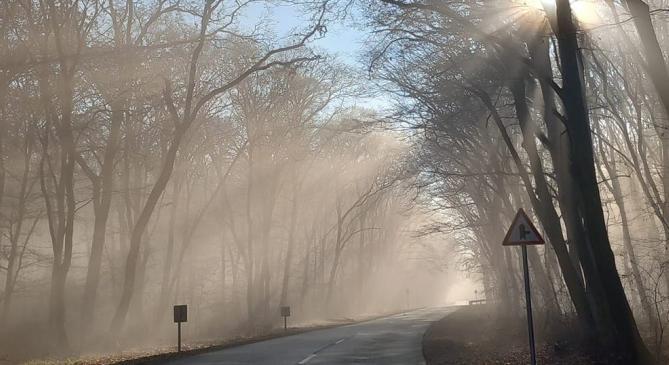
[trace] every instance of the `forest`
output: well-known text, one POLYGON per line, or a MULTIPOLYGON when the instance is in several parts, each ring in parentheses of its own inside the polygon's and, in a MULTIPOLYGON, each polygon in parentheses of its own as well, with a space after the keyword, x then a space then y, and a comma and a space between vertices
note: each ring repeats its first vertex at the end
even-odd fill
POLYGON ((371 59, 378 76, 399 99, 394 120, 408 123, 421 134, 418 179, 432 206, 446 216, 424 228, 427 232, 452 234, 464 268, 478 273, 486 296, 498 301, 501 312, 521 311, 522 286, 518 255, 501 247, 501 238, 519 206, 529 208, 549 243, 545 249, 528 248, 530 266, 541 308, 554 322, 573 317, 584 339, 622 355, 626 364, 663 363, 668 308, 669 277, 665 272, 668 257, 669 171, 668 135, 669 79, 667 68, 667 11, 665 2, 624 1, 410 2, 389 0, 373 20, 380 38, 371 59))
POLYGON ((412 307, 443 305, 450 282, 436 282, 436 272, 464 272, 499 313, 524 316, 520 253, 500 245, 515 212, 522 207, 536 223, 548 244, 527 247, 536 309, 548 327, 568 325, 586 344, 619 353, 625 364, 661 364, 669 353, 669 195, 669 3, 664 0, 4 0, 0 2, 0 357, 17 360, 123 350, 141 344, 149 347, 171 341, 171 306, 187 302, 193 338, 263 335, 282 323, 277 308, 290 304, 296 320, 306 322, 365 313, 384 313, 412 307), (322 43, 334 25, 351 27, 364 39, 352 62, 323 48, 322 43), (278 34, 271 25, 276 7, 290 7, 302 16, 288 20, 289 34, 278 34))

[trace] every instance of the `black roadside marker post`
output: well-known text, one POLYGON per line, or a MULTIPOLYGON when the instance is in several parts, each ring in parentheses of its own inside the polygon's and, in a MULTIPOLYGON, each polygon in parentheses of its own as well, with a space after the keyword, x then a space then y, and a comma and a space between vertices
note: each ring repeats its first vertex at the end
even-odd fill
POLYGON ((181 323, 183 322, 187 322, 187 305, 174 305, 174 322, 177 323, 178 327, 178 340, 177 338, 178 346, 178 352, 181 352, 181 323))
POLYGON ((503 241, 503 246, 521 246, 522 254, 524 283, 525 289, 526 306, 529 342, 531 361, 531 365, 536 365, 536 354, 534 334, 532 309, 530 283, 530 278, 528 264, 527 249, 527 245, 537 245, 546 243, 532 222, 521 207, 518 211, 503 241))
POLYGON ((287 316, 288 318, 291 314, 291 311, 290 306, 281 306, 281 316, 283 317, 284 321, 284 331, 287 331, 287 316))

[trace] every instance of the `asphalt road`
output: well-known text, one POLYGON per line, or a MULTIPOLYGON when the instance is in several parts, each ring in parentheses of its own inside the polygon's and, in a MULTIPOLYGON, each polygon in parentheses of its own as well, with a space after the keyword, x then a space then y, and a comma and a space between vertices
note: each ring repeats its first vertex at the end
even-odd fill
POLYGON ((335 364, 354 364, 405 365, 424 364, 422 352, 422 336, 430 323, 441 318, 453 310, 449 308, 433 308, 413 311, 360 323, 288 336, 174 360, 166 363, 174 365, 194 364, 198 365, 213 364, 294 365, 335 364))

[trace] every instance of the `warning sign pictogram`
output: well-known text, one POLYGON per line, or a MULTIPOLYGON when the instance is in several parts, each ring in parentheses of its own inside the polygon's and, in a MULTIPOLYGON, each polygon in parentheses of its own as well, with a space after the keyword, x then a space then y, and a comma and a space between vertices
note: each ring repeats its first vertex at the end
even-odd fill
POLYGON ((522 208, 518 210, 518 211, 507 233, 502 244, 505 246, 520 245, 531 245, 544 244, 545 242, 536 228, 522 208))

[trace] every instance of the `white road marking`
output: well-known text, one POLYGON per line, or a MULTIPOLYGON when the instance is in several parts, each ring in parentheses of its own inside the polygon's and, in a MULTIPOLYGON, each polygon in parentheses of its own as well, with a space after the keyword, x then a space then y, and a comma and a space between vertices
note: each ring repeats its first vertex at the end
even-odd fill
POLYGON ((343 338, 333 343, 331 343, 318 350, 299 362, 298 361, 298 365, 302 365, 306 364, 312 359, 318 355, 316 354, 328 348, 341 343, 345 341, 345 338, 343 338))
POLYGON ((298 363, 299 365, 303 365, 307 363, 312 359, 318 355, 314 354, 311 354, 306 358, 299 362, 298 363))

